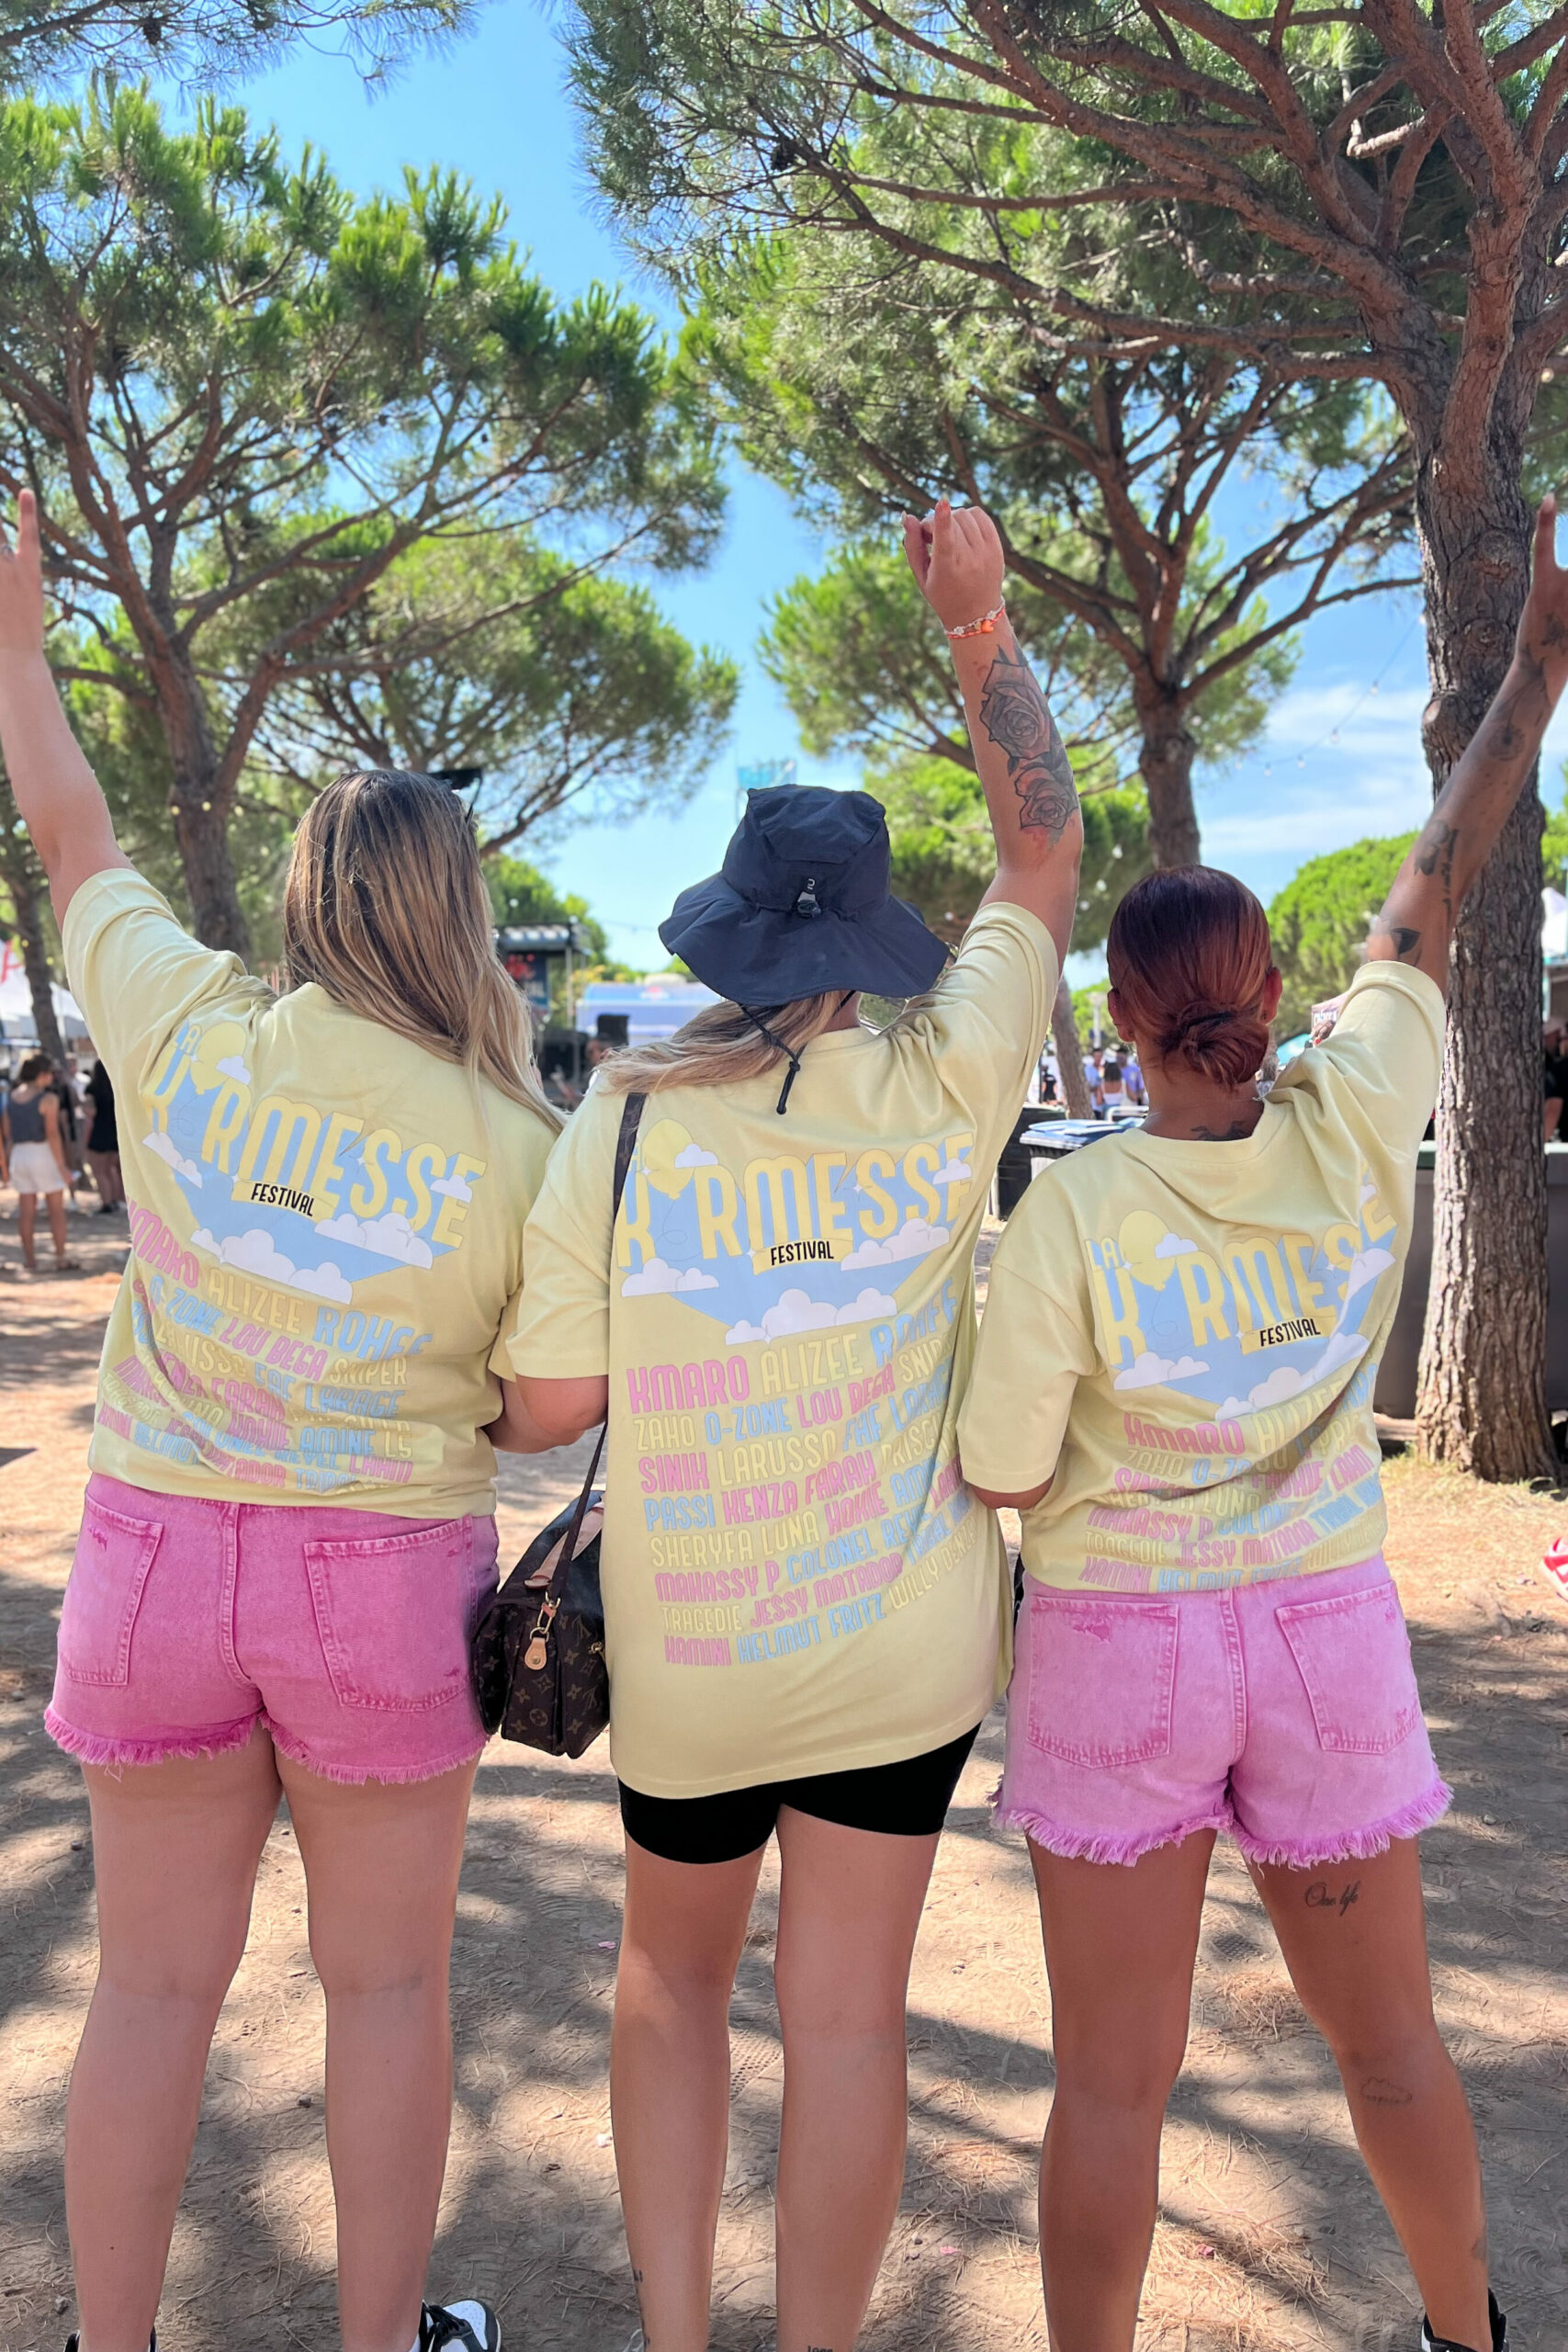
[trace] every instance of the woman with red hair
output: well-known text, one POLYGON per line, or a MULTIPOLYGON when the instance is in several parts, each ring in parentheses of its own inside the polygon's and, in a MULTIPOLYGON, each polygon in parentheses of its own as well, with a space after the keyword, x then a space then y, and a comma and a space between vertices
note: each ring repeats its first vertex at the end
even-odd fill
POLYGON ((1296 1059, 1265 1099, 1257 1081, 1281 990, 1262 907, 1234 877, 1200 867, 1151 874, 1119 906, 1108 940, 1111 1019, 1143 1067, 1151 1111, 1141 1130, 1099 1139, 1031 1188, 998 1250, 959 1445, 971 1492, 1023 1512, 1025 1570, 998 1818, 1027 1830, 1042 1911, 1057 2080, 1041 2170, 1041 2256, 1051 2342, 1063 2352, 1130 2352, 1156 2213, 1162 2115, 1183 2054, 1206 1875, 1216 1833, 1229 1831, 1245 1855, 1303 2003, 1335 2052, 1361 2150, 1424 2295, 1423 2352, 1504 2352, 1506 2326, 1489 2289, 1481 2172, 1466 2099, 1433 2019, 1416 1836, 1449 1804, 1422 1719, 1403 1617, 1381 1550, 1386 1524, 1371 1396, 1410 1240, 1416 1150, 1438 1087, 1450 943, 1457 913, 1530 775, 1568 671, 1568 576, 1555 562, 1551 500, 1537 523, 1534 574, 1509 674, 1396 878, 1331 1036, 1296 1059))

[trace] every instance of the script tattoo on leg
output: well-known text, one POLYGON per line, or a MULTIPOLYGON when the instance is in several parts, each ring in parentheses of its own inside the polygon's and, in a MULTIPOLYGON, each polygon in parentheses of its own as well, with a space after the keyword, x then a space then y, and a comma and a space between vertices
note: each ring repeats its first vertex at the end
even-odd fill
POLYGON ((1312 1882, 1305 1890, 1303 1900, 1305 1907, 1335 1911, 1340 1918, 1359 1898, 1359 1882, 1358 1878, 1337 1893, 1325 1881, 1312 1882))
POLYGON ((1071 766, 1041 688, 1027 662, 998 649, 982 688, 979 717, 989 737, 1006 754, 1011 779, 1020 801, 1019 821, 1021 830, 1044 829, 1055 844, 1077 809, 1078 801, 1071 766))

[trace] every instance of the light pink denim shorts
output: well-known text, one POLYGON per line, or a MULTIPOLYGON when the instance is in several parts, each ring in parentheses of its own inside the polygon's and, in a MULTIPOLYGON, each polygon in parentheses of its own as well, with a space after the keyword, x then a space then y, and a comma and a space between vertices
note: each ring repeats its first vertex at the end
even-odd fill
POLYGON ((1303 1867, 1373 1855, 1438 1819, 1452 1795, 1438 1776, 1422 1715, 1400 1600, 1382 1556, 1337 1571, 1179 1596, 1110 1596, 1051 1589, 1026 1576, 1009 1700, 1006 1760, 997 1815, 1058 1856, 1126 1864, 1205 1827, 1229 1831, 1248 1860, 1303 1867))
POLYGON ((473 1759, 485 1743, 468 1681, 468 1646, 478 1609, 496 1583, 496 1522, 487 1516, 429 1522, 344 1509, 238 1503, 161 1494, 93 1476, 59 1627, 57 1677, 45 1724, 62 1748, 94 1765, 130 1766, 213 1755, 244 1746, 260 1724, 285 1756, 332 1781, 407 1782, 433 1777, 473 1759))

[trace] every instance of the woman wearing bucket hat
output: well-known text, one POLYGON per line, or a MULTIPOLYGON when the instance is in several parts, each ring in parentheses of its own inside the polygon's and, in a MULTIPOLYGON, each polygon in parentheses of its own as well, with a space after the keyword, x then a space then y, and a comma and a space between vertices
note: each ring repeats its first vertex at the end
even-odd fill
POLYGON ((726 2151, 729 2089, 728 2000, 765 1846, 777 1831, 783 1872, 776 1966, 786 2090, 776 2199, 780 2352, 848 2352, 862 2321, 901 2188, 906 2128, 905 1997, 913 1942, 942 1820, 976 1731, 1007 1675, 1011 1593, 998 1523, 965 1490, 953 1434, 975 1347, 969 1265, 992 1171, 1038 1059, 1074 909, 1082 831, 1069 762, 1001 609, 1003 556, 986 515, 945 507, 905 530, 911 566, 953 642, 999 868, 955 959, 889 891, 889 844, 882 808, 866 795, 794 787, 753 793, 718 874, 682 893, 660 936, 724 1000, 667 1045, 626 1054, 603 1071, 555 1155, 527 1231, 523 1306, 496 1351, 515 1437, 530 1446, 568 1438, 609 1409, 611 1467, 603 1550, 613 1745, 627 1842, 627 1892, 611 2065, 616 2158, 647 2340, 661 2352, 703 2352, 726 2151), (628 1096, 646 1097, 621 1215, 612 1220, 612 1170, 628 1096), (859 1020, 861 990, 914 1001, 881 1035, 859 1020))

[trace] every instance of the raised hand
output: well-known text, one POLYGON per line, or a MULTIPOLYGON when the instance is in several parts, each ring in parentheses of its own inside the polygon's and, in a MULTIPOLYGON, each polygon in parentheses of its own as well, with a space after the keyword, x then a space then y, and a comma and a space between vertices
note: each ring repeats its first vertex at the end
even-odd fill
POLYGON ((44 637, 44 605, 37 505, 33 493, 24 489, 17 499, 15 541, 13 545, 0 526, 0 657, 11 658, 42 654, 44 637))
POLYGON ((1517 659, 1539 671, 1554 703, 1568 681, 1568 571, 1559 565, 1556 555, 1557 503, 1551 492, 1540 503, 1535 525, 1530 586, 1517 632, 1517 659))
POLYGON ((991 518, 979 507, 953 507, 944 499, 922 520, 907 514, 903 519, 904 546, 912 574, 946 630, 977 620, 1003 601, 1005 564, 999 537, 991 518))

